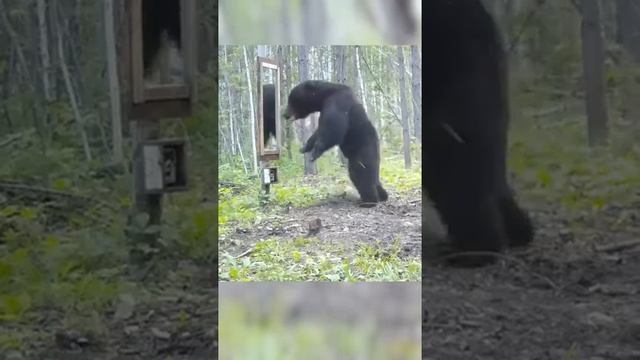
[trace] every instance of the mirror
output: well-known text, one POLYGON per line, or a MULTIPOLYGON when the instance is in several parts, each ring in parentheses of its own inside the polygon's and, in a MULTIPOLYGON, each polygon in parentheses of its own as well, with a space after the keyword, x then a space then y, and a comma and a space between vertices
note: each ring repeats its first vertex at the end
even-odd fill
POLYGON ((267 151, 279 150, 278 143, 279 138, 278 134, 279 112, 278 97, 278 73, 277 68, 266 67, 267 64, 262 63, 261 76, 262 91, 263 121, 262 148, 267 151))
POLYGON ((168 85, 185 84, 185 66, 182 53, 181 14, 181 0, 166 0, 162 1, 142 0, 142 24, 144 80, 145 87, 161 85, 168 85))

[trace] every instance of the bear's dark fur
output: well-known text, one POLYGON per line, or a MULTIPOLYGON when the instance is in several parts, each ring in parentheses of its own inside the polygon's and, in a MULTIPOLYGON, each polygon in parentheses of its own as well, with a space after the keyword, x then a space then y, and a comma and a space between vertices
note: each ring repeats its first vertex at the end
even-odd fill
MULTIPOLYGON (((528 215, 517 205, 507 180, 506 160, 508 120, 508 96, 507 67, 504 51, 494 22, 479 0, 429 0, 424 3, 424 72, 424 126, 423 130, 425 183, 426 189, 447 228, 451 243, 456 251, 484 251, 499 252, 509 246, 521 246, 532 242, 534 231, 528 215)), ((493 261, 495 256, 450 257, 462 265, 482 265, 493 261)), ((423 253, 428 250, 428 246, 423 246, 423 253)))
POLYGON ((270 136, 276 137, 276 133, 275 100, 276 102, 275 86, 272 84, 263 85, 263 105, 264 112, 263 135, 265 145, 268 141, 270 136))
POLYGON ((320 157, 324 152, 337 144, 348 161, 349 176, 360 195, 362 202, 361 206, 373 206, 378 202, 388 200, 388 194, 382 186, 379 177, 380 160, 378 135, 366 113, 363 106, 348 86, 322 81, 310 80, 302 83, 293 88, 289 94, 287 108, 284 115, 286 118, 301 119, 314 112, 320 112, 318 127, 301 150, 302 153, 310 152, 313 161, 320 157))

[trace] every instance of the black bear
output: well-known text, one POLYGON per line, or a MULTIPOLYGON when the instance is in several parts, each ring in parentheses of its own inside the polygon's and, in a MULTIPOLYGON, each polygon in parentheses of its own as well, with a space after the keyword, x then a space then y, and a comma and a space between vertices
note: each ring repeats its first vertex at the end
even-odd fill
POLYGON ((276 138, 276 118, 275 114, 276 102, 275 86, 272 84, 263 85, 263 108, 264 112, 263 133, 264 145, 268 144, 270 137, 276 138))
MULTIPOLYGON (((528 215, 518 205, 508 184, 506 164, 508 120, 508 89, 506 56, 494 21, 479 0, 429 0, 424 3, 424 50, 426 54, 423 67, 425 83, 424 96, 425 121, 423 130, 425 183, 426 189, 448 231, 451 244, 457 252, 499 252, 510 246, 524 246, 532 241, 534 230, 528 215)), ((481 255, 450 256, 454 263, 465 266, 483 265, 494 261, 495 257, 488 254, 481 255)), ((425 244, 423 254, 430 256, 428 248, 425 244)))
POLYGON ((382 186, 379 177, 380 160, 378 135, 366 113, 363 106, 349 87, 345 85, 315 80, 310 80, 301 83, 292 89, 288 97, 288 104, 284 115, 286 118, 301 119, 314 112, 320 112, 318 127, 300 151, 304 153, 311 152, 312 161, 314 161, 330 148, 337 145, 348 160, 348 169, 350 178, 360 195, 362 202, 360 206, 365 207, 373 207, 376 203, 388 200, 388 194, 382 186))

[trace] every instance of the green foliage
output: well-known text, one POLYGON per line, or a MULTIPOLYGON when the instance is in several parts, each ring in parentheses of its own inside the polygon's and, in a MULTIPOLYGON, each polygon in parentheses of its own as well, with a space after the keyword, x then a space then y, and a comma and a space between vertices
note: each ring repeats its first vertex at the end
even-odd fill
MULTIPOLYGON (((615 145, 598 149, 589 149, 585 144, 586 127, 582 124, 568 123, 548 128, 536 128, 524 125, 515 128, 512 134, 512 142, 509 161, 510 169, 515 172, 519 185, 526 189, 522 194, 531 198, 560 205, 571 211, 585 211, 594 215, 614 204, 621 205, 629 202, 629 189, 640 188, 640 174, 636 165, 640 162, 640 146, 630 148, 622 153, 617 153, 615 145)), ((616 139, 620 136, 615 130, 610 137, 616 139)))
POLYGON ((192 196, 185 195, 178 201, 170 206, 166 213, 165 223, 162 227, 163 238, 166 245, 168 245, 168 253, 171 254, 175 251, 184 256, 191 259, 206 261, 217 257, 217 236, 216 238, 217 226, 215 220, 215 207, 213 204, 209 205, 202 205, 198 204, 198 199, 192 196))
POLYGON ((383 185, 394 189, 397 193, 404 194, 414 192, 422 187, 422 167, 420 161, 421 157, 414 157, 414 162, 411 169, 404 169, 404 161, 402 156, 393 156, 383 159, 381 166, 381 176, 383 185))
MULTIPOLYGON (((280 239, 268 239, 257 244, 251 255, 237 259, 223 251, 219 266, 220 278, 237 281, 279 280, 283 281, 306 280, 333 281, 399 281, 420 279, 420 260, 402 258, 396 248, 385 252, 379 244, 348 250, 340 246, 324 243, 314 238, 297 238, 292 241, 280 239)), ((278 164, 280 182, 273 185, 266 205, 260 205, 260 181, 227 164, 220 165, 220 180, 222 184, 219 191, 219 226, 222 235, 230 234, 239 228, 251 228, 265 216, 285 210, 289 207, 298 208, 313 206, 328 198, 344 195, 348 187, 352 188, 346 170, 340 164, 331 151, 319 159, 316 164, 321 175, 303 176, 303 156, 297 153, 292 160, 281 159, 278 164)), ((414 196, 421 187, 421 169, 418 162, 412 169, 405 170, 401 159, 396 156, 383 159, 382 174, 383 182, 387 188, 402 195, 414 196)))
POLYGON ((362 245, 353 250, 349 251, 338 245, 329 244, 314 238, 301 238, 291 241, 280 239, 269 239, 259 242, 248 256, 237 259, 227 253, 223 253, 219 266, 220 279, 235 281, 308 281, 419 281, 421 274, 421 262, 417 259, 403 259, 400 255, 399 247, 397 243, 392 249, 384 250, 378 245, 374 246, 362 245))
POLYGON ((226 304, 220 313, 219 324, 220 359, 226 360, 241 359, 245 360, 262 359, 375 359, 420 359, 421 346, 419 342, 377 339, 374 328, 369 325, 358 323, 351 325, 335 322, 305 322, 287 323, 283 315, 275 312, 262 322, 253 321, 254 315, 249 309, 237 304, 226 304))
POLYGON ((22 337, 18 334, 7 332, 0 330, 0 353, 7 351, 14 350, 18 350, 22 348, 24 341, 22 337))
MULTIPOLYGON (((134 228, 143 232, 160 232, 162 243, 152 250, 162 255, 199 261, 209 261, 217 256, 216 211, 212 196, 215 167, 211 159, 215 156, 209 140, 195 131, 189 143, 192 187, 192 192, 165 196, 163 213, 163 225, 159 227, 148 226, 148 215, 135 216, 131 225, 127 225, 126 209, 132 206, 130 191, 131 177, 118 171, 103 173, 104 166, 101 160, 86 162, 76 142, 66 142, 65 126, 60 126, 55 141, 44 147, 35 131, 18 132, 5 139, 9 145, 0 148, 0 179, 5 178, 25 186, 25 190, 0 195, 0 323, 12 325, 17 334, 6 334, 0 331, 0 351, 23 347, 26 334, 21 326, 38 320, 38 312, 44 308, 57 310, 65 314, 65 319, 74 330, 86 328, 97 331, 103 328, 103 314, 112 308, 117 297, 125 291, 132 292, 122 277, 127 269, 129 251, 140 244, 131 244, 124 231, 134 228), (27 190, 30 186, 38 190, 32 191, 27 190)), ((205 122, 199 122, 200 117, 193 117, 186 127, 205 128, 205 122)), ((183 133, 185 128, 164 129, 168 132, 183 133)))

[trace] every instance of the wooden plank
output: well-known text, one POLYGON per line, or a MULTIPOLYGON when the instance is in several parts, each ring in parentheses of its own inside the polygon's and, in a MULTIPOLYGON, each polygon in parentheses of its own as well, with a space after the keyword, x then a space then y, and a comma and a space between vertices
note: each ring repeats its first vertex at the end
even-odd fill
POLYGON ((280 107, 280 72, 278 63, 270 59, 262 57, 257 57, 257 68, 258 101, 258 114, 259 133, 258 138, 260 139, 258 149, 260 160, 278 160, 282 141, 281 130, 280 107), (275 93, 276 97, 275 115, 276 119, 276 140, 278 144, 278 148, 274 150, 267 149, 264 145, 263 126, 264 128, 264 117, 262 111, 263 104, 262 101, 262 79, 263 67, 270 69, 275 71, 275 83, 276 89, 275 93))
POLYGON ((280 151, 283 143, 282 134, 281 112, 280 93, 280 85, 281 87, 280 78, 280 68, 276 67, 275 71, 276 73, 275 77, 276 91, 275 90, 276 98, 275 114, 276 124, 276 138, 278 146, 278 154, 280 151))
POLYGON ((148 102, 140 104, 134 104, 131 108, 129 115, 131 120, 151 120, 156 121, 165 118, 175 118, 188 117, 192 116, 192 104, 187 98, 182 100, 167 100, 148 102))
POLYGON ((189 99, 189 87, 186 85, 160 84, 146 87, 144 91, 146 101, 173 100, 185 99, 189 99))
POLYGON ((274 161, 279 159, 279 154, 263 154, 265 155, 261 155, 260 160, 265 161, 274 161))
POLYGON ((260 157, 264 154, 264 124, 263 101, 262 74, 262 69, 260 65, 260 57, 258 57, 258 61, 256 69, 256 87, 258 95, 256 101, 257 112, 256 110, 257 118, 257 137, 258 143, 257 150, 260 157))

